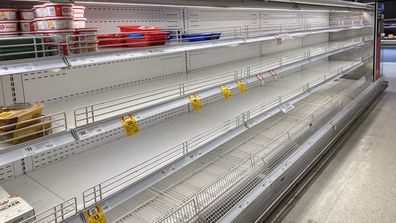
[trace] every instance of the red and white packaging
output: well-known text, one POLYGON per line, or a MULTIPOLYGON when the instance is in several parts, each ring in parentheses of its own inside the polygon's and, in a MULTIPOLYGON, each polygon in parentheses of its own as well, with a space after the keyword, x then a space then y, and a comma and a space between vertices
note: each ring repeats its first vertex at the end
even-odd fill
POLYGON ((85 18, 74 18, 73 23, 73 28, 78 29, 80 29, 85 28, 86 22, 87 19, 85 18))
POLYGON ((0 38, 14 37, 19 36, 20 33, 18 32, 0 32, 0 38))
POLYGON ((33 19, 34 25, 34 29, 39 31, 44 30, 61 30, 72 29, 73 27, 73 17, 48 17, 44 18, 33 19))
POLYGON ((47 16, 47 12, 46 8, 42 5, 36 5, 32 7, 34 8, 33 9, 35 18, 43 18, 47 16))
POLYGON ((0 33, 19 32, 18 31, 18 21, 0 21, 0 33))
POLYGON ((36 30, 34 29, 34 25, 33 21, 29 20, 21 20, 19 21, 20 31, 24 32, 28 32, 36 30))
POLYGON ((84 18, 85 12, 85 7, 83 6, 73 6, 72 11, 73 17, 76 18, 84 18))
POLYGON ((45 3, 44 5, 48 17, 54 17, 73 16, 73 12, 72 7, 73 9, 73 4, 63 3, 45 3))
POLYGON ((1 9, 0 7, 0 21, 8 21, 17 20, 17 9, 1 9))
POLYGON ((38 33, 43 35, 46 36, 52 36, 56 38, 52 39, 50 37, 47 39, 45 40, 48 42, 66 42, 67 36, 75 34, 73 29, 68 29, 70 30, 55 30, 39 31, 38 33))
POLYGON ((33 9, 19 9, 19 15, 21 20, 33 20, 35 16, 34 17, 34 13, 33 9))

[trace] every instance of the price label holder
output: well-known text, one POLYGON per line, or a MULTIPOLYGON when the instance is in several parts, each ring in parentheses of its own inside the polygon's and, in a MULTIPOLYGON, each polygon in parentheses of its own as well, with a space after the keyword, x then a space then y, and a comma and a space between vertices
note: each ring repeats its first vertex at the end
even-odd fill
POLYGON ((228 99, 232 97, 233 95, 233 94, 229 87, 225 86, 221 86, 220 89, 223 94, 225 99, 228 99))
POLYGON ((240 92, 244 94, 245 93, 247 93, 247 88, 244 82, 240 80, 241 81, 237 81, 238 89, 239 87, 240 92))
POLYGON ((30 156, 45 150, 53 148, 57 146, 53 140, 51 139, 36 143, 32 145, 24 147, 20 149, 24 157, 30 156))
POLYGON ((101 206, 100 205, 96 205, 95 207, 89 210, 85 211, 84 212, 84 216, 87 222, 90 223, 107 223, 107 221, 103 210, 101 206))
POLYGON ((190 95, 189 98, 191 104, 193 109, 193 111, 198 111, 202 109, 203 107, 202 103, 199 97, 200 96, 194 95, 190 95))
POLYGON ((77 130, 77 135, 80 140, 85 140, 83 139, 89 138, 102 133, 104 132, 103 128, 99 126, 95 126, 90 128, 89 128, 78 131, 77 130))
POLYGON ((137 122, 135 117, 133 115, 129 114, 130 115, 127 115, 120 117, 120 120, 123 125, 125 129, 126 133, 127 136, 131 136, 136 134, 139 133, 140 130, 137 122))
POLYGON ((286 103, 283 104, 279 107, 280 109, 283 113, 287 113, 291 110, 295 108, 295 106, 291 104, 286 102, 286 103))

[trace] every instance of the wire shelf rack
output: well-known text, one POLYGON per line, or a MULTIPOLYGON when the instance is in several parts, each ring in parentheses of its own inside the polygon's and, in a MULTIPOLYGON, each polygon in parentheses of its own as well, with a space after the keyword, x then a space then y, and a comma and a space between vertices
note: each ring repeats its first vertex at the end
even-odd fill
POLYGON ((78 213, 77 204, 77 200, 76 198, 72 198, 51 208, 33 216, 22 221, 19 223, 58 223, 62 222, 75 215, 78 213))

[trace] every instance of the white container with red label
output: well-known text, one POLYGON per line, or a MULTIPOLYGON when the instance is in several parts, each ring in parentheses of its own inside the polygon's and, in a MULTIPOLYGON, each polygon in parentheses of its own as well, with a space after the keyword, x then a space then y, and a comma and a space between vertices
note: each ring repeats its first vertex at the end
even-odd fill
POLYGON ((43 18, 47 16, 47 12, 46 8, 42 5, 35 5, 37 6, 33 6, 33 9, 35 18, 43 18))
POLYGON ((73 16, 73 12, 72 7, 73 9, 73 4, 61 3, 45 3, 44 5, 46 9, 47 15, 47 16, 51 17, 66 16, 73 16))
POLYGON ((74 18, 73 23, 73 28, 78 29, 80 29, 85 28, 86 22, 87 19, 85 18, 74 18))
POLYGON ((19 9, 19 13, 21 21, 22 20, 33 20, 34 18, 34 13, 33 9, 19 9))
POLYGON ((0 33, 19 32, 18 31, 18 21, 0 21, 0 33))
POLYGON ((75 19, 76 18, 84 18, 85 12, 85 7, 83 6, 74 6, 72 9, 73 12, 72 13, 75 19))
POLYGON ((39 18, 34 20, 34 26, 35 30, 59 30, 72 29, 73 27, 73 17, 47 17, 45 18, 39 18))
POLYGON ((17 9, 0 9, 0 21, 8 21, 17 20, 17 9))
POLYGON ((25 32, 35 31, 34 30, 34 25, 33 21, 29 20, 20 20, 19 23, 20 27, 20 31, 25 32))

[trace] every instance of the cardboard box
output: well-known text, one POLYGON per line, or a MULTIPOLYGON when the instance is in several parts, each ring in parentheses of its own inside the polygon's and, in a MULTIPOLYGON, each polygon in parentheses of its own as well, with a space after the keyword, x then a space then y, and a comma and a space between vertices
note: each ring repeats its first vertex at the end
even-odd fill
POLYGON ((31 217, 34 216, 34 210, 32 206, 31 206, 24 200, 20 197, 11 197, 9 198, 4 200, 0 200, 0 222, 3 223, 17 223, 21 221, 31 217))

